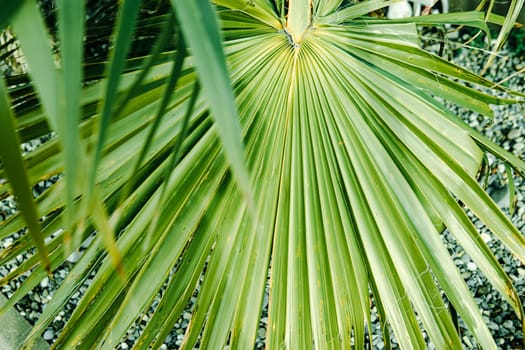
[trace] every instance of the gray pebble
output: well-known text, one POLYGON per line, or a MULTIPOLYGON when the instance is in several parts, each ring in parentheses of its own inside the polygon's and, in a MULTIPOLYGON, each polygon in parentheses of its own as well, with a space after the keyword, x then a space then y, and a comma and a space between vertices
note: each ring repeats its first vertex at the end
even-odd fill
POLYGON ((515 152, 519 152, 523 150, 525 148, 525 144, 522 142, 518 143, 515 143, 513 147, 513 148, 515 152))
POLYGON ((49 329, 45 331, 43 335, 43 338, 48 341, 53 339, 55 334, 55 333, 53 329, 49 329))
POLYGON ((73 263, 77 263, 81 256, 81 253, 77 251, 74 251, 67 259, 68 262, 73 263))
POLYGON ((519 129, 511 129, 507 135, 507 137, 510 141, 511 140, 518 138, 521 134, 521 130, 519 129))
POLYGON ((266 329, 262 328, 259 328, 257 332, 257 336, 262 339, 264 339, 266 336, 266 329))
POLYGON ((40 282, 40 286, 43 288, 47 288, 49 285, 49 279, 50 278, 46 277, 40 282))
POLYGON ((468 262, 466 265, 467 269, 470 271, 475 271, 477 268, 476 264, 472 262, 468 262))

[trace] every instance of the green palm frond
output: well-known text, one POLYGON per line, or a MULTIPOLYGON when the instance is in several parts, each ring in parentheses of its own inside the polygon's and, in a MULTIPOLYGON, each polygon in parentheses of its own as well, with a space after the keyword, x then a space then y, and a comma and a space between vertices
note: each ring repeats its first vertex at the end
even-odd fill
MULTIPOLYGON (((495 87, 492 82, 419 48, 416 24, 456 23, 486 29, 482 14, 476 12, 396 21, 367 18, 366 14, 392 2, 370 1, 351 6, 340 0, 309 1, 217 0, 215 8, 201 0, 192 2, 171 1, 172 9, 149 18, 122 16, 116 25, 116 42, 108 62, 81 62, 76 39, 96 29, 67 21, 82 12, 64 0, 58 10, 60 61, 55 63, 44 26, 30 32, 23 23, 42 21, 36 7, 28 1, 1 18, 0 23, 10 23, 27 58, 30 76, 4 78, 10 92, 0 91, 15 113, 14 126, 6 129, 24 142, 54 131, 58 135, 12 167, 2 152, 0 176, 11 181, 0 185, 0 199, 15 193, 26 217, 39 218, 25 209, 10 173, 27 172, 26 188, 55 174, 65 174, 53 187, 34 200, 39 214, 45 215, 40 234, 22 235, 14 244, 0 252, 0 265, 37 246, 55 271, 73 250, 96 231, 97 235, 56 292, 27 338, 26 349, 44 331, 76 291, 88 280, 89 285, 53 347, 60 348, 114 348, 137 319, 157 298, 155 310, 137 342, 136 348, 159 347, 198 288, 195 307, 183 347, 253 349, 266 288, 269 283, 269 316, 266 343, 268 349, 331 349, 364 348, 366 327, 370 335, 370 292, 378 308, 386 338, 391 327, 402 349, 426 347, 420 323, 437 349, 461 348, 461 339, 448 312, 443 293, 483 348, 497 348, 482 314, 440 237, 445 226, 523 321, 523 308, 511 281, 457 200, 481 219, 518 259, 525 262, 525 238, 475 180, 484 152, 491 152, 525 175, 525 164, 466 125, 437 98, 491 116, 490 104, 508 104, 524 101, 521 95, 495 87), (136 33, 148 28, 160 33, 149 54, 133 50, 133 27, 136 33), (478 89, 500 89, 508 97, 495 97, 478 89)), ((2 285, 32 271, 4 308, 11 307, 46 277, 45 260, 35 254, 0 281, 2 285)), ((27 227, 23 216, 17 214, 0 224, 0 239, 27 227)), ((126 8, 137 16, 138 2, 125 2, 126 8)))

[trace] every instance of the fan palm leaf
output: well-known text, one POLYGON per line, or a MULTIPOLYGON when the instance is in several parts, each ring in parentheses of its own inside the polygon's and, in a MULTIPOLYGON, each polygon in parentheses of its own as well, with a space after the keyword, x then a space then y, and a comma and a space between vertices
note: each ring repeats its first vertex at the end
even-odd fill
MULTIPOLYGON (((373 1, 347 7, 342 1, 310 1, 216 0, 214 9, 205 1, 172 1, 173 13, 135 20, 139 2, 125 2, 116 27, 116 43, 105 74, 103 61, 81 66, 77 43, 84 29, 77 23, 69 23, 65 13, 77 16, 82 12, 61 2, 60 67, 56 69, 42 24, 34 37, 23 25, 41 18, 29 1, 0 20, 12 24, 27 58, 31 76, 6 78, 11 107, 5 90, 1 116, 15 124, 2 129, 26 141, 55 130, 59 136, 22 158, 12 137, 10 152, 1 153, 2 160, 0 198, 15 192, 26 217, 37 218, 37 214, 25 209, 17 186, 28 187, 54 174, 66 174, 55 186, 34 200, 39 213, 47 215, 32 236, 23 235, 0 254, 2 264, 37 246, 54 271, 82 241, 93 239, 40 316, 25 344, 29 348, 76 292, 84 294, 53 346, 57 348, 114 348, 143 313, 153 311, 135 346, 139 348, 159 347, 195 293, 195 305, 183 344, 184 348, 253 348, 264 302, 268 297, 267 348, 362 349, 371 330, 370 304, 372 299, 379 311, 386 340, 392 331, 402 348, 425 348, 423 328, 437 348, 461 348, 461 341, 442 295, 453 305, 480 345, 488 349, 497 348, 480 310, 440 237, 445 226, 523 321, 523 307, 510 279, 483 241, 458 200, 482 220, 519 260, 525 261, 525 239, 475 180, 484 152, 494 153, 524 175, 525 164, 464 124, 438 98, 490 116, 490 104, 509 104, 523 101, 523 96, 509 91, 503 98, 479 90, 494 88, 494 83, 419 48, 416 24, 437 24, 452 22, 487 29, 482 13, 392 21, 362 17, 390 3, 373 1), (127 55, 134 29, 155 28, 161 33, 150 55, 127 55), (13 183, 13 175, 28 174, 22 185, 13 183), (17 166, 8 162, 8 153, 18 156, 17 166)), ((46 276, 46 260, 34 255, 0 281, 3 285, 32 270, 4 308, 14 305, 46 276)), ((16 215, 1 223, 1 238, 27 226, 22 216, 16 215)))

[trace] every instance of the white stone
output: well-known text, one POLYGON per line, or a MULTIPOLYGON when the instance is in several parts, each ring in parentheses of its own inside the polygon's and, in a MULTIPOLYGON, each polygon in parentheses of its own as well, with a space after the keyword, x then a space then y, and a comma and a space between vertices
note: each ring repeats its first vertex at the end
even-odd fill
POLYGON ((95 237, 95 235, 93 235, 89 236, 82 244, 81 247, 85 249, 87 249, 91 244, 95 237))
POLYGON ((513 129, 507 134, 507 138, 513 140, 511 139, 515 139, 521 135, 521 130, 519 129, 513 129))
POLYGON ((73 263, 77 263, 81 256, 81 253, 77 251, 74 251, 67 259, 68 262, 73 263))
POLYGON ((40 286, 43 288, 45 288, 49 286, 49 279, 50 278, 46 277, 40 282, 40 286))
POLYGON ((3 244, 3 247, 6 249, 12 245, 13 243, 13 238, 9 237, 10 238, 6 238, 3 244))
POLYGON ((521 151, 524 147, 525 149, 525 144, 523 143, 515 143, 513 147, 514 151, 520 152, 518 151, 521 151))
POLYGON ((44 332, 43 337, 46 340, 51 340, 53 339, 55 334, 54 331, 55 330, 49 329, 44 332))
POLYGON ((406 18, 412 16, 412 8, 408 2, 406 1, 402 1, 393 4, 389 6, 388 11, 387 17, 390 19, 406 18))
POLYGON ((262 339, 264 339, 266 336, 266 330, 263 328, 259 328, 257 332, 257 336, 262 339))
POLYGON ((484 232, 484 233, 481 234, 481 237, 485 243, 491 242, 492 238, 489 234, 484 232))

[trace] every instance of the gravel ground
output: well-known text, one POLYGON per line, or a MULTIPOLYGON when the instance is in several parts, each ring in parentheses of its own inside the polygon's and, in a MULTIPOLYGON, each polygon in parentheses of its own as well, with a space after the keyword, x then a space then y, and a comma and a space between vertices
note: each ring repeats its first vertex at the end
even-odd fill
MULTIPOLYGON (((523 334, 520 321, 498 293, 493 290, 469 258, 446 230, 443 234, 443 239, 479 305, 493 335, 501 349, 521 349, 523 345, 523 334)), ((495 117, 492 123, 487 118, 465 110, 454 108, 466 122, 522 159, 525 151, 525 136, 524 105, 494 107, 495 117)), ((27 296, 17 304, 17 309, 31 324, 37 320, 43 308, 51 299, 55 289, 64 279, 73 265, 80 257, 81 251, 71 256, 54 274, 54 279, 46 278, 27 296)), ((474 218, 475 225, 479 228, 482 237, 488 244, 513 280, 520 296, 525 296, 525 267, 507 251, 499 241, 495 240, 486 227, 474 218)), ((525 73, 516 74, 524 67, 523 58, 515 57, 509 52, 503 51, 488 72, 487 77, 496 82, 511 77, 505 84, 513 89, 524 92, 525 82, 525 73)), ((502 208, 509 214, 508 181, 504 165, 489 155, 488 191, 502 208)), ((51 344, 56 338, 76 304, 87 287, 89 280, 73 297, 42 336, 51 344)), ((160 349, 177 349, 182 342, 183 336, 190 319, 195 297, 193 297, 186 310, 162 345, 160 349)), ((487 57, 481 50, 465 49, 453 52, 448 50, 446 54, 455 54, 455 62, 479 73, 487 57)), ((525 232, 525 181, 515 176, 516 196, 516 208, 511 218, 521 232, 525 232)), ((128 332, 126 338, 118 345, 116 349, 127 349, 131 347, 143 328, 149 316, 145 314, 128 332)), ((377 314, 374 309, 372 313, 372 349, 383 349, 385 345, 381 335, 377 314)), ((257 349, 263 349, 268 317, 267 312, 267 299, 265 299, 256 345, 257 349)), ((0 221, 13 214, 17 210, 11 198, 0 201, 0 221)), ((475 341, 461 320, 458 321, 465 349, 476 348, 475 341)), ((2 287, 0 291, 9 298, 25 278, 23 276, 16 281, 2 287)), ((4 276, 25 260, 23 255, 10 263, 0 267, 0 276, 4 276)), ((55 177, 41 182, 35 188, 35 195, 39 194, 59 179, 55 177)), ((0 251, 14 242, 21 233, 17 233, 0 242, 0 251)), ((39 146, 41 140, 24 146, 27 152, 39 146)), ((393 348, 398 348, 396 340, 392 339, 393 348)), ((429 343, 428 349, 435 348, 429 343)), ((150 311, 155 310, 155 302, 150 311)))
MULTIPOLYGON (((445 233, 444 240, 473 293, 478 304, 500 349, 522 349, 524 343, 521 323, 509 306, 498 293, 493 290, 469 258, 449 234, 445 233)), ((494 118, 493 123, 487 118, 465 110, 457 110, 458 114, 473 127, 521 159, 525 159, 525 103, 508 106, 494 106, 494 118)), ((516 191, 515 200, 516 205, 511 214, 509 191, 509 180, 504 164, 489 154, 488 159, 489 164, 488 191, 496 202, 512 220, 521 233, 525 233, 525 180, 519 176, 512 175, 516 191)), ((486 77, 495 82, 503 81, 502 85, 525 94, 525 85, 524 58, 513 56, 511 51, 503 50, 498 56, 493 64, 487 71, 486 77)), ((491 233, 482 223, 469 213, 484 240, 495 254, 505 271, 512 279, 523 304, 525 303, 525 266, 512 256, 499 240, 494 239, 491 233)), ((488 57, 477 50, 461 50, 456 58, 459 63, 476 72, 481 72, 488 57)), ((460 320, 460 328, 466 348, 473 348, 475 343, 471 335, 460 320)))

